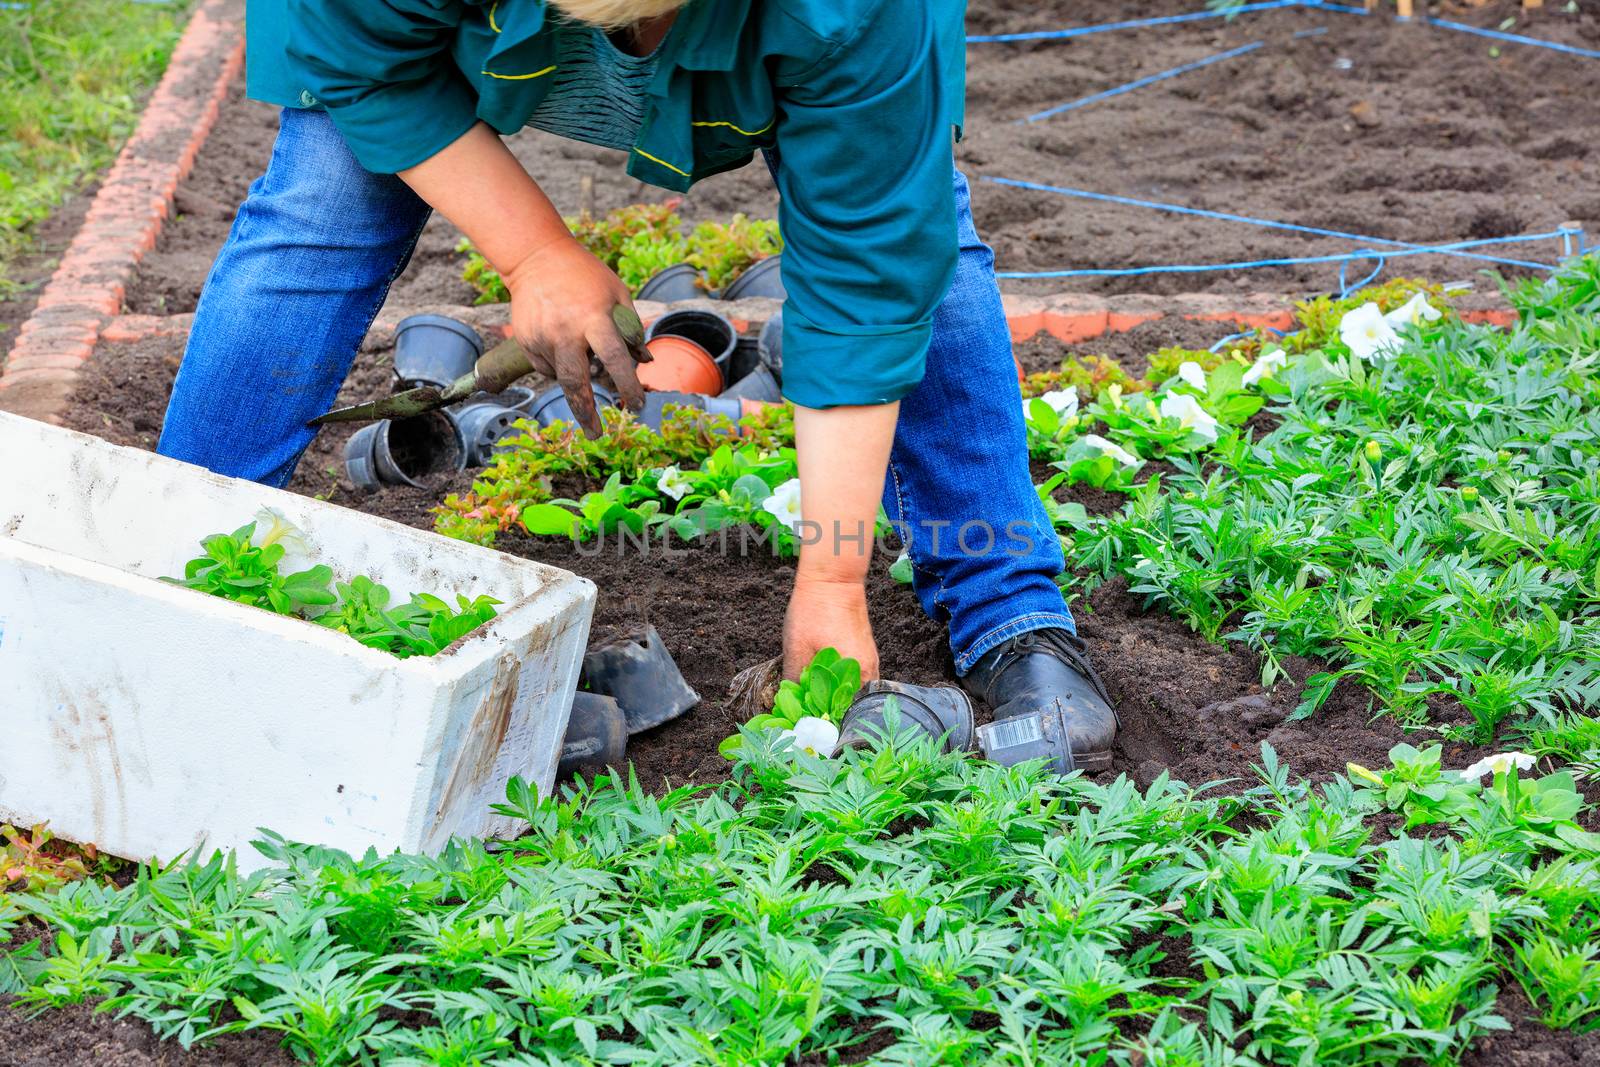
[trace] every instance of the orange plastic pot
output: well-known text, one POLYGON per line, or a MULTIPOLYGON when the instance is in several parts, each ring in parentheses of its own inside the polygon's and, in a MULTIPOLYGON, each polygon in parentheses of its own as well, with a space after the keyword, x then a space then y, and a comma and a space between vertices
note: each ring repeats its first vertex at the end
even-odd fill
POLYGON ((716 396, 724 389, 722 374, 711 354, 702 346, 685 338, 671 335, 661 335, 650 340, 647 346, 654 358, 652 362, 638 365, 638 377, 645 390, 680 392, 716 396))
POLYGON ((1018 358, 1014 355, 1014 362, 1019 384, 1026 384, 1027 375, 1018 358))

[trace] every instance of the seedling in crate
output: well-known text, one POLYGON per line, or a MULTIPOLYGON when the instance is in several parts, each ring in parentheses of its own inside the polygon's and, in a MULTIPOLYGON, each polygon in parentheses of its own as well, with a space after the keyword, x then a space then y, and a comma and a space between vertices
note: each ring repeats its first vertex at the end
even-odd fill
POLYGON ((471 600, 463 596, 457 596, 457 610, 430 594, 417 594, 410 602, 390 608, 391 591, 366 576, 357 576, 348 583, 338 583, 339 606, 314 619, 317 624, 348 634, 363 644, 392 654, 399 658, 434 655, 495 617, 498 601, 484 595, 471 600))
POLYGON ((217 534, 202 540, 204 554, 186 563, 183 580, 168 578, 164 580, 216 596, 286 615, 293 615, 311 607, 321 607, 333 604, 336 598, 331 588, 332 570, 323 564, 285 576, 278 571, 286 552, 285 543, 269 534, 257 539, 257 523, 253 522, 229 534, 217 534))
POLYGON ((290 547, 300 554, 310 550, 297 530, 275 512, 265 508, 258 520, 228 535, 215 535, 201 541, 207 553, 187 563, 184 579, 162 578, 168 582, 284 615, 300 618, 347 634, 364 644, 403 658, 434 655, 495 617, 499 601, 483 595, 472 600, 458 595, 456 610, 435 595, 417 594, 408 603, 389 608, 390 590, 366 576, 358 576, 334 586, 332 568, 320 564, 284 577, 278 570, 290 547), (265 521, 268 532, 258 537, 257 526, 265 521))

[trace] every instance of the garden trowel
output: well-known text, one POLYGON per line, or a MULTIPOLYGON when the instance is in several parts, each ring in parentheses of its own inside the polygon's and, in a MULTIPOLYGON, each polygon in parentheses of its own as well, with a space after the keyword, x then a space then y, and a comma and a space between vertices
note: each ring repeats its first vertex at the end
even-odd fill
MULTIPOLYGON (((388 419, 405 419, 449 406, 480 392, 496 394, 536 369, 526 351, 514 340, 506 340, 478 359, 472 371, 457 379, 444 389, 428 386, 410 389, 380 400, 334 410, 312 420, 308 425, 317 426, 340 422, 364 422, 388 419)), ((637 354, 645 347, 644 326, 635 311, 619 303, 612 309, 612 320, 626 345, 637 354)))

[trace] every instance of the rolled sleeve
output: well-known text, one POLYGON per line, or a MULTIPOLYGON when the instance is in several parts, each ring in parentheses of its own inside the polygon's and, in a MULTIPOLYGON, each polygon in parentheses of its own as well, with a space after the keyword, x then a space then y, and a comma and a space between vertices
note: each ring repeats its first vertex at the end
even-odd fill
POLYGON ((362 167, 377 173, 395 173, 423 162, 457 140, 476 123, 476 95, 448 54, 462 8, 461 0, 289 0, 288 59, 310 93, 324 106, 362 167))
POLYGON ((953 32, 960 33, 960 5, 927 4, 922 0, 885 0, 873 7, 862 25, 813 68, 782 79, 778 124, 780 223, 785 242, 784 392, 789 399, 806 407, 883 404, 908 394, 923 377, 934 314, 953 279, 958 253, 953 178, 953 114, 961 91, 945 55, 953 32))

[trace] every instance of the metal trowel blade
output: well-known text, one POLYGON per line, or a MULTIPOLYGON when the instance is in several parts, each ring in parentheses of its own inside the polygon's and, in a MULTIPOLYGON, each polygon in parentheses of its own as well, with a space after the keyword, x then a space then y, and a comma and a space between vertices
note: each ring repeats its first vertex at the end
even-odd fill
POLYGON ((364 422, 385 419, 402 419, 412 417, 447 406, 449 402, 441 391, 434 387, 419 387, 376 401, 334 410, 310 421, 309 425, 315 427, 338 422, 364 422))

